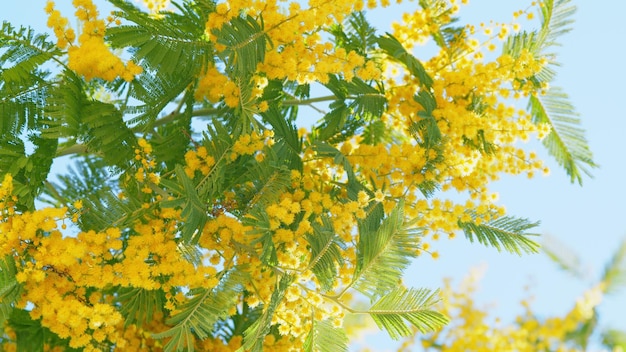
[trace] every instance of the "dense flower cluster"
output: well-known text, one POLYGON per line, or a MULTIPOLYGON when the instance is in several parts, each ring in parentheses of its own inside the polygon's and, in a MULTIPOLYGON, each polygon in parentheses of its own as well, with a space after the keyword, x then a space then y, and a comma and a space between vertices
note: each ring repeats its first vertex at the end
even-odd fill
POLYGON ((398 351, 403 352, 413 351, 416 337, 425 350, 456 351, 528 351, 547 350, 569 352, 581 351, 567 342, 568 335, 573 333, 580 328, 581 322, 587 321, 592 315, 594 310, 601 302, 603 294, 602 284, 593 287, 588 290, 578 299, 570 310, 562 316, 538 317, 532 310, 531 299, 524 299, 521 303, 524 313, 520 315, 510 324, 506 324, 489 314, 489 308, 479 306, 472 297, 476 294, 480 277, 480 272, 476 267, 456 289, 452 287, 450 280, 446 280, 442 300, 441 309, 451 316, 453 323, 441 331, 429 336, 415 337, 405 341, 398 351))
POLYGON ((69 46, 68 53, 69 60, 68 64, 69 68, 82 75, 88 80, 99 78, 110 81, 120 77, 127 81, 133 80, 136 75, 142 72, 142 68, 130 60, 126 64, 109 49, 104 40, 106 29, 106 24, 104 20, 98 18, 98 10, 91 0, 74 0, 73 4, 76 8, 75 14, 81 25, 81 32, 78 38, 78 44, 74 44, 75 34, 74 30, 68 27, 68 20, 61 16, 60 12, 55 9, 52 1, 47 1, 46 10, 49 16, 48 25, 53 29, 58 41, 58 46, 63 49, 69 46))

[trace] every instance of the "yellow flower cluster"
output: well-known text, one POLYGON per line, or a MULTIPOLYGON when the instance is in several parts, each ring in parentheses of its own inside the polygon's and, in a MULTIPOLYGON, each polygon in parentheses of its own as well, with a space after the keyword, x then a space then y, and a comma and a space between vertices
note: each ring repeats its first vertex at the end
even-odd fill
MULTIPOLYGON (((301 83, 307 83, 317 81, 323 83, 328 82, 328 74, 341 74, 349 81, 356 75, 365 80, 379 78, 382 71, 372 62, 366 62, 363 57, 352 51, 348 52, 342 48, 335 48, 331 42, 324 42, 317 28, 326 28, 334 24, 342 22, 347 14, 364 9, 362 0, 338 1, 322 0, 309 2, 309 8, 302 8, 298 2, 292 2, 286 9, 277 1, 257 1, 231 0, 217 5, 215 12, 210 14, 206 26, 207 33, 212 40, 216 41, 213 30, 218 29, 235 17, 242 15, 249 15, 256 18, 262 15, 265 32, 273 46, 268 46, 265 60, 258 66, 258 71, 264 73, 268 79, 287 79, 301 83)), ((217 45, 218 50, 222 47, 217 45)))
POLYGON ((78 45, 72 45, 76 35, 71 28, 67 28, 68 21, 55 9, 52 1, 47 1, 46 10, 49 16, 48 26, 52 28, 57 38, 59 48, 66 48, 69 44, 68 54, 69 58, 68 63, 69 68, 82 75, 88 80, 99 78, 110 81, 120 77, 127 81, 133 80, 134 76, 142 72, 142 68, 130 60, 125 65, 121 59, 111 52, 104 40, 106 28, 104 20, 98 18, 98 10, 91 0, 73 0, 73 4, 76 8, 75 14, 81 25, 81 33, 78 38, 78 45))
POLYGON ((266 130, 261 134, 255 131, 250 134, 241 135, 233 145, 230 157, 231 160, 236 160, 239 156, 246 155, 254 155, 258 162, 262 161, 264 157, 263 150, 265 146, 270 146, 274 143, 272 130, 266 130))
MULTIPOLYGON (((228 107, 235 108, 246 105, 262 96, 263 90, 268 84, 267 78, 260 75, 255 75, 252 79, 252 90, 250 96, 244 101, 242 101, 243 98, 239 84, 234 82, 226 75, 220 72, 215 66, 210 66, 199 80, 198 85, 195 91, 194 96, 196 100, 206 99, 212 103, 216 103, 223 99, 223 101, 228 107)), ((262 113, 268 109, 268 102, 260 102, 256 107, 262 113)))
POLYGON ((152 155, 152 147, 145 139, 141 138, 138 141, 138 148, 135 149, 135 160, 141 163, 134 175, 134 177, 139 183, 143 184, 142 191, 144 193, 149 194, 153 192, 152 188, 160 183, 160 177, 154 170, 156 165, 156 161, 152 155))
POLYGON ((217 285, 216 268, 210 265, 202 266, 195 266, 185 258, 176 240, 178 220, 180 220, 180 211, 174 212, 164 209, 146 223, 138 223, 134 228, 136 234, 127 240, 127 245, 123 253, 124 258, 119 265, 113 267, 114 271, 120 278, 113 281, 118 285, 133 287, 140 287, 148 290, 161 289, 167 293, 173 287, 200 287, 211 288, 217 285), (172 216, 171 220, 165 216, 172 216))
POLYGON ((216 67, 211 66, 198 82, 198 87, 195 92, 195 96, 196 100, 200 100, 204 98, 208 99, 210 102, 215 103, 223 98, 226 105, 233 108, 238 106, 240 103, 240 94, 239 87, 225 75, 220 72, 216 67))
POLYGON ((452 323, 441 331, 425 336, 418 334, 404 341, 398 352, 405 352, 412 351, 416 339, 420 339, 423 348, 427 349, 432 347, 438 350, 452 351, 504 351, 529 352, 546 350, 568 352, 579 351, 566 344, 567 336, 579 328, 580 324, 590 318, 593 309, 600 303, 602 296, 602 289, 601 285, 596 286, 587 291, 576 303, 572 309, 562 317, 549 317, 538 320, 537 316, 530 310, 530 303, 527 299, 521 302, 525 312, 516 318, 514 323, 506 325, 496 318, 497 323, 493 323, 493 318, 489 313, 489 307, 478 307, 472 296, 476 293, 480 273, 475 268, 457 289, 453 289, 449 280, 446 280, 442 295, 442 300, 439 308, 441 312, 451 317, 452 323))
MULTIPOLYGON (((24 308, 28 302, 33 306, 30 314, 33 319, 41 319, 41 323, 62 338, 70 338, 70 347, 87 349, 105 340, 115 342, 119 336, 115 326, 122 321, 121 314, 98 293, 89 293, 88 287, 104 288, 102 277, 96 273, 105 260, 111 258, 111 251, 122 248, 118 230, 108 230, 97 234, 93 233, 89 235, 81 233, 76 237, 64 237, 57 227, 57 222, 66 218, 68 208, 46 208, 30 212, 18 213, 5 201, 1 212, 13 214, 0 223, 0 255, 22 258, 22 261, 16 261, 18 272, 15 279, 25 287, 17 305, 24 308)), ((6 196, 10 193, 12 185, 11 176, 5 176, 0 192, 6 196)))
POLYGON ((203 176, 208 175, 215 164, 215 160, 212 156, 208 155, 206 147, 201 146, 194 150, 190 150, 186 152, 184 157, 185 161, 185 172, 189 178, 193 178, 196 171, 200 171, 203 176))
MULTIPOLYGON (((120 348, 126 346, 132 333, 123 328, 122 316, 112 303, 115 298, 100 292, 108 287, 129 287, 150 290, 158 289, 168 292, 180 287, 198 287, 211 288, 218 284, 216 267, 210 264, 194 265, 185 256, 177 241, 180 210, 164 208, 156 210, 134 226, 132 234, 122 242, 122 232, 117 228, 110 228, 100 232, 90 231, 80 232, 74 236, 65 236, 58 228, 58 223, 72 216, 66 208, 45 208, 30 212, 16 213, 12 191, 12 178, 7 174, 0 186, 1 212, 4 216, 0 224, 0 255, 24 258, 18 263, 17 281, 24 286, 18 304, 21 308, 31 303, 30 315, 34 319, 40 319, 43 325, 62 338, 70 338, 70 347, 83 348, 87 351, 97 351, 95 346, 104 341, 115 344, 120 348)), ((150 152, 149 144, 140 142, 141 150, 146 153, 150 152)), ((165 308, 174 309, 178 301, 173 298, 165 308)), ((81 208, 81 202, 76 202, 75 208, 81 208)))

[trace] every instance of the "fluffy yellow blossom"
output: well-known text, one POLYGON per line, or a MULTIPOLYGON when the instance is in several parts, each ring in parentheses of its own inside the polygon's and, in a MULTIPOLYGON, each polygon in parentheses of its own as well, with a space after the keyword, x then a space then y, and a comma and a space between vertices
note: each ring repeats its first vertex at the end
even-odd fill
POLYGON ((47 1, 46 10, 49 16, 48 27, 53 29, 58 41, 57 45, 64 50, 69 44, 68 55, 68 67, 84 76, 87 81, 95 78, 99 78, 110 81, 120 77, 126 81, 134 80, 134 76, 142 72, 142 68, 129 60, 125 65, 121 59, 113 54, 104 41, 106 29, 104 20, 98 18, 98 10, 91 0, 74 0, 73 4, 77 10, 75 14, 81 25, 81 32, 78 38, 78 44, 73 44, 75 36, 74 32, 71 28, 67 28, 68 20, 60 15, 59 11, 55 10, 53 1, 47 1))

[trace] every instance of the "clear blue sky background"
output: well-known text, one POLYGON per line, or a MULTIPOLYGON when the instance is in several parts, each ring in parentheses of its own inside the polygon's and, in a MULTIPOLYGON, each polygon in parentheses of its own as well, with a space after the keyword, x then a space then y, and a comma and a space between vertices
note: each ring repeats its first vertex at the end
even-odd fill
MULTIPOLYGON (((474 266, 487 265, 479 296, 479 302, 496 304, 494 311, 506 321, 522 312, 517 302, 526 295, 523 289, 529 283, 532 287, 531 292, 535 297, 534 306, 537 313, 546 315, 563 314, 571 308, 576 298, 598 278, 604 265, 626 234, 626 115, 622 104, 625 98, 626 71, 621 53, 626 40, 626 30, 623 24, 623 17, 626 12, 626 2, 611 0, 584 1, 576 0, 572 2, 578 7, 573 31, 562 39, 563 47, 558 50, 562 64, 556 84, 564 88, 580 113, 594 157, 601 168, 594 170, 594 179, 586 178, 583 187, 571 184, 565 174, 549 159, 552 175, 528 180, 524 177, 506 178, 494 185, 494 189, 500 192, 499 203, 505 205, 511 214, 541 221, 538 232, 554 236, 580 256, 586 280, 577 280, 560 270, 543 255, 519 256, 502 253, 470 243, 461 236, 452 241, 443 240, 435 244, 442 256, 436 263, 427 258, 419 259, 407 273, 406 281, 409 285, 435 288, 441 286, 443 277, 462 278, 474 266)), ((492 19, 499 22, 511 22, 513 11, 527 7, 530 1, 474 0, 462 9, 460 15, 463 22, 478 24, 492 19)), ((5 0, 0 18, 16 24, 30 25, 39 31, 45 31, 44 0, 31 0, 18 2, 5 0)), ((626 289, 605 298, 600 308, 601 325, 626 330, 626 289)), ((389 30, 389 21, 399 19, 402 11, 415 9, 417 2, 408 2, 369 16, 381 32, 389 30)), ((370 339, 374 350, 383 350, 390 346, 382 334, 370 339)), ((70 0, 58 0, 60 8, 68 8, 70 0)))

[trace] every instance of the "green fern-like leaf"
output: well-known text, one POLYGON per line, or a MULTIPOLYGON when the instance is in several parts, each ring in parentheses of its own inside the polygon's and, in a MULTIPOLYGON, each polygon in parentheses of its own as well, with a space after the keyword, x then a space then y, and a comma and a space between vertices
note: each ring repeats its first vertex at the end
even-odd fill
MULTIPOLYGON (((516 218, 509 216, 505 216, 487 222, 477 223, 472 221, 468 222, 459 221, 458 225, 464 232, 466 237, 472 242, 476 239, 481 244, 494 247, 499 251, 503 249, 510 253, 515 253, 519 255, 523 253, 537 253, 539 248, 538 244, 530 239, 529 236, 537 236, 537 235, 526 231, 539 225, 539 222, 532 222, 523 218, 516 218)), ((475 219, 476 213, 470 212, 470 216, 475 219)))
POLYGON ((386 330, 392 339, 396 339, 413 334, 412 329, 405 323, 408 322, 423 333, 436 330, 448 323, 448 318, 442 314, 430 308, 437 302, 438 291, 433 292, 427 289, 409 289, 401 287, 397 287, 382 297, 372 305, 368 312, 380 328, 386 330))
POLYGON ((14 308, 14 304, 20 296, 22 286, 17 281, 15 277, 17 271, 14 260, 11 256, 0 258, 0 327, 4 327, 4 323, 11 315, 14 308))
POLYGON ((134 59, 138 61, 141 66, 151 71, 157 71, 168 76, 174 75, 188 77, 194 76, 212 61, 213 49, 212 44, 204 38, 204 34, 206 18, 203 10, 191 2, 185 2, 183 6, 178 6, 179 11, 164 12, 160 17, 151 16, 137 8, 130 2, 122 0, 111 0, 112 4, 116 6, 121 11, 114 11, 114 15, 124 19, 130 23, 108 29, 106 35, 107 40, 116 48, 132 48, 134 59))
POLYGON ((300 155, 303 149, 302 140, 298 135, 297 126, 288 119, 286 119, 279 109, 273 105, 272 107, 262 114, 263 119, 269 123, 272 127, 274 132, 274 139, 277 145, 273 148, 280 160, 280 164, 286 166, 291 169, 301 170, 302 166, 300 155))
POLYGON ((8 173, 12 175, 14 184, 13 192, 18 198, 17 207, 21 210, 30 210, 34 209, 34 203, 43 189, 44 183, 50 171, 57 145, 57 140, 50 140, 34 136, 29 137, 30 141, 34 147, 34 151, 29 155, 25 155, 25 145, 19 136, 3 138, 0 142, 0 176, 8 173))
POLYGON ((207 204, 201 200, 193 180, 188 177, 181 165, 176 165, 176 178, 178 182, 174 182, 169 180, 162 180, 161 183, 171 194, 174 194, 174 199, 162 202, 162 207, 182 207, 181 216, 184 222, 181 227, 181 234, 184 242, 193 243, 197 243, 199 237, 197 236, 198 230, 202 229, 208 219, 207 214, 207 204))
POLYGON ((166 107, 177 99, 189 86, 196 77, 191 75, 185 75, 176 73, 170 74, 162 73, 154 74, 149 71, 135 78, 130 84, 131 88, 130 96, 143 104, 126 108, 124 113, 136 115, 128 120, 128 124, 138 129, 145 131, 149 131, 156 122, 157 118, 162 115, 166 107))
POLYGON ((228 23, 223 25, 221 29, 213 31, 217 37, 217 42, 227 48, 220 55, 227 66, 227 71, 232 72, 234 77, 248 77, 255 71, 258 64, 264 61, 268 38, 264 30, 262 22, 260 23, 250 15, 245 17, 235 17, 228 23))
POLYGON ((415 229, 404 222, 403 202, 400 202, 378 227, 379 218, 377 212, 373 212, 364 220, 359 228, 360 236, 357 248, 357 263, 353 280, 353 287, 371 298, 377 297, 397 286, 403 271, 410 263, 411 258, 415 257, 419 249, 419 243, 421 234, 420 229, 415 229))
POLYGON ((543 240, 541 246, 541 251, 547 255, 559 268, 571 274, 575 277, 582 280, 586 278, 582 267, 582 262, 579 255, 576 254, 573 249, 569 247, 566 243, 564 243, 553 236, 542 234, 543 240))
POLYGON ((82 121, 85 125, 87 131, 85 136, 88 148, 99 153, 106 162, 114 166, 124 167, 129 160, 132 160, 137 143, 137 139, 131 129, 127 126, 122 117, 122 114, 114 105, 97 101, 93 101, 84 108, 82 121))
POLYGON ((265 336, 269 333, 273 314, 282 300, 288 287, 293 283, 294 279, 292 276, 286 275, 280 279, 273 292, 268 304, 260 318, 255 321, 249 328, 244 331, 244 341, 241 347, 236 351, 239 352, 249 351, 252 352, 258 352, 262 351, 262 345, 265 336))
POLYGON ((85 93, 85 88, 83 80, 72 71, 67 70, 62 73, 59 83, 53 86, 46 99, 46 104, 45 111, 48 119, 43 121, 42 136, 46 138, 70 138, 75 141, 83 131, 82 126, 83 106, 87 104, 87 99, 85 93))
POLYGON ((541 50, 560 45, 559 40, 562 35, 569 33, 572 29, 572 24, 574 23, 573 16, 576 10, 575 6, 571 5, 571 0, 543 0, 540 9, 540 15, 541 27, 539 44, 541 44, 541 50))
POLYGON ((4 49, 0 57, 0 75, 2 83, 8 86, 14 86, 17 82, 21 87, 26 85, 23 83, 32 82, 35 73, 39 67, 48 61, 61 54, 61 52, 54 43, 47 40, 47 34, 35 34, 34 29, 23 27, 17 29, 7 22, 3 22, 0 31, 0 48, 4 49), (8 64, 13 66, 7 67, 8 64))
POLYGON ((212 290, 203 288, 194 290, 190 293, 194 296, 180 308, 179 306, 179 312, 167 320, 167 323, 174 326, 168 330, 152 336, 157 339, 170 338, 163 347, 166 352, 187 350, 188 351, 193 351, 195 338, 204 339, 213 335, 214 324, 219 320, 228 316, 228 311, 235 303, 243 289, 242 283, 246 280, 244 273, 235 269, 224 275, 219 284, 216 288, 212 290))
POLYGON ((433 94, 426 90, 421 90, 412 98, 425 109, 417 112, 418 120, 413 122, 409 128, 409 130, 414 138, 422 145, 426 148, 436 148, 442 140, 442 135, 433 112, 437 106, 435 98, 433 94))
POLYGON ((343 24, 337 24, 331 27, 329 31, 334 37, 334 41, 337 46, 344 48, 348 51, 355 51, 366 58, 375 48, 377 38, 376 35, 376 31, 367 20, 363 11, 353 12, 343 24))
POLYGON ((127 326, 133 324, 141 325, 150 322, 155 312, 160 312, 165 301, 165 297, 163 292, 159 290, 147 290, 140 288, 128 288, 120 291, 119 296, 119 300, 121 304, 121 312, 125 319, 125 325, 127 326))
MULTIPOLYGON (((255 206, 248 212, 243 220, 244 225, 251 227, 251 230, 246 233, 247 236, 251 236, 255 239, 250 243, 254 245, 261 243, 261 253, 258 255, 260 260, 267 265, 277 265, 278 261, 276 247, 273 238, 274 231, 270 230, 270 219, 264 207, 255 206)), ((253 255, 257 255, 256 253, 250 253, 253 255)))
POLYGON ((433 83, 432 79, 426 71, 421 62, 405 49, 399 41, 389 33, 384 36, 378 37, 377 43, 382 50, 393 59, 406 66, 410 73, 419 79, 420 83, 427 88, 431 88, 433 83))
POLYGON ((348 351, 348 338, 344 329, 335 327, 333 326, 332 321, 328 320, 322 321, 313 321, 313 325, 304 342, 303 350, 307 352, 331 352, 348 351))
POLYGON ((544 138, 542 142, 548 151, 563 168, 570 177, 571 182, 582 184, 582 173, 591 176, 589 168, 598 166, 592 161, 592 155, 580 124, 580 120, 576 116, 573 107, 569 101, 567 95, 557 88, 552 88, 543 96, 531 97, 529 101, 529 108, 535 123, 547 123, 551 128, 550 133, 544 138))
POLYGON ((343 265, 343 259, 341 249, 345 249, 345 245, 341 240, 338 235, 334 233, 332 224, 327 217, 323 217, 321 224, 316 222, 312 224, 314 230, 313 234, 307 236, 307 240, 311 248, 311 260, 309 266, 317 278, 323 290, 327 291, 331 289, 337 275, 337 268, 343 265))
POLYGON ((134 197, 123 199, 118 198, 119 189, 117 182, 118 178, 116 174, 107 170, 105 161, 98 158, 86 157, 69 167, 66 174, 57 175, 58 183, 48 183, 42 200, 55 206, 70 206, 76 200, 81 198, 85 210, 78 219, 78 225, 80 229, 100 231, 113 226, 123 227, 125 226, 132 227, 133 222, 139 219, 142 213, 141 202, 134 197))
POLYGON ((604 291, 607 293, 614 293, 623 288, 626 287, 626 239, 624 239, 616 250, 611 258, 606 264, 600 280, 605 284, 604 291))
POLYGON ((264 209, 269 204, 277 202, 281 194, 288 188, 291 183, 291 174, 289 170, 285 168, 278 168, 270 165, 267 159, 262 163, 254 163, 248 170, 249 172, 245 175, 245 179, 249 179, 253 186, 250 192, 252 196, 245 206, 249 209, 257 205, 264 209))

